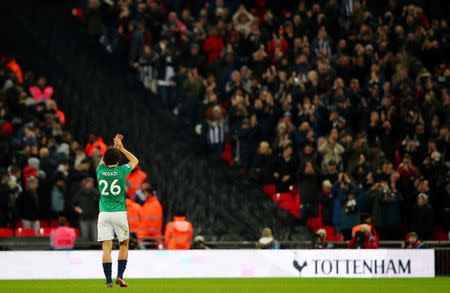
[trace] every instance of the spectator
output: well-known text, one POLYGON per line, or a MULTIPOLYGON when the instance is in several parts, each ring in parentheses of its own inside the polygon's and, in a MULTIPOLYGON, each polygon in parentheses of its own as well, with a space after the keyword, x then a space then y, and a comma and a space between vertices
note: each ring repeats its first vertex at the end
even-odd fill
POLYGON ((276 193, 288 193, 290 190, 290 186, 295 183, 295 177, 298 163, 293 155, 293 150, 292 145, 288 144, 283 150, 282 155, 274 160, 272 168, 273 172, 273 176, 276 187, 276 193))
POLYGON ((89 177, 85 179, 84 178, 83 187, 78 193, 73 200, 73 209, 78 215, 80 226, 81 236, 82 236, 91 241, 97 241, 97 226, 98 204, 99 199, 97 190, 95 184, 95 180, 91 177, 89 177))
POLYGON ((226 118, 226 113, 225 109, 221 106, 215 105, 217 106, 210 107, 207 111, 207 115, 206 126, 202 129, 205 129, 206 140, 211 150, 216 153, 221 154, 223 151, 224 144, 226 135, 228 131, 227 127, 226 118))
POLYGON ((0 227, 6 227, 7 224, 10 217, 10 191, 9 187, 7 183, 8 178, 8 174, 5 169, 0 169, 0 227))
POLYGON ((381 233, 382 239, 391 240, 398 239, 398 235, 401 235, 401 204, 403 197, 398 191, 389 189, 386 183, 384 183, 383 192, 380 194, 378 199, 380 203, 381 209, 381 233))
POLYGON ((402 241, 402 243, 401 248, 412 249, 420 249, 427 248, 427 245, 419 239, 419 237, 417 233, 415 232, 409 232, 407 238, 408 236, 407 241, 402 241))
POLYGON ((333 196, 331 193, 332 184, 331 184, 330 180, 323 180, 322 185, 321 191, 319 194, 320 202, 322 206, 322 224, 326 226, 331 226, 332 224, 333 208, 333 196))
POLYGON ((28 178, 28 184, 23 193, 21 194, 19 199, 21 203, 21 217, 22 223, 24 228, 33 228, 36 234, 40 227, 40 223, 38 219, 39 212, 40 206, 40 200, 38 196, 37 190, 39 186, 39 182, 37 178, 33 176, 28 178))
POLYGON ((272 156, 272 150, 268 142, 262 141, 259 145, 258 151, 251 165, 249 177, 255 181, 263 185, 272 184, 272 174, 271 170, 272 156))
POLYGON ((280 249, 280 243, 273 237, 272 232, 270 228, 266 227, 264 229, 261 237, 256 244, 256 248, 257 247, 261 249, 280 249))
POLYGON ((428 203, 428 195, 424 193, 420 193, 417 197, 417 203, 410 212, 409 226, 411 231, 417 231, 417 233, 422 236, 424 240, 433 240, 433 228, 432 230, 434 220, 433 209, 428 203))
POLYGON ((100 1, 98 0, 89 0, 88 7, 86 14, 87 31, 89 36, 96 40, 98 40, 100 36, 102 27, 101 12, 100 5, 100 1))
POLYGON ((74 229, 66 226, 66 219, 61 216, 58 219, 58 228, 52 230, 50 236, 50 245, 53 250, 72 250, 76 239, 76 234, 74 229))
POLYGON ((51 99, 52 98, 54 89, 50 86, 47 86, 47 82, 46 78, 41 76, 38 80, 37 84, 29 88, 31 95, 35 101, 36 102, 46 102, 46 101, 51 99))
POLYGON ((307 162, 299 167, 299 178, 298 191, 301 196, 302 207, 300 212, 302 220, 306 223, 307 217, 317 217, 318 215, 319 194, 320 186, 321 175, 317 166, 316 166, 311 162, 307 162))
POLYGON ((350 248, 375 249, 378 248, 378 240, 371 233, 370 228, 366 225, 362 225, 360 231, 356 232, 355 235, 350 241, 348 245, 349 249, 350 248))
POLYGON ((63 177, 58 177, 51 191, 51 206, 50 208, 55 218, 64 214, 65 201, 66 193, 66 183, 63 177))
POLYGON ((214 28, 211 28, 208 35, 205 39, 203 45, 203 50, 208 56, 209 63, 212 63, 217 60, 220 56, 221 52, 224 47, 224 45, 221 35, 220 37, 217 28, 212 27, 214 28))
POLYGON ((405 154, 401 164, 397 167, 396 171, 400 174, 400 184, 402 187, 402 189, 407 187, 410 182, 411 178, 416 177, 418 176, 418 172, 417 168, 413 165, 411 160, 411 156, 407 154, 405 154))
POLYGON ((339 201, 343 210, 342 221, 340 224, 340 229, 343 235, 345 240, 351 239, 352 233, 352 228, 358 224, 360 220, 362 202, 365 200, 365 193, 363 189, 352 190, 347 188, 344 185, 338 194, 339 201))
POLYGON ((322 170, 326 171, 326 166, 330 160, 333 160, 339 167, 342 163, 342 154, 344 153, 345 149, 340 144, 336 142, 336 138, 330 135, 328 139, 328 141, 323 142, 318 148, 323 157, 322 164, 322 170))
POLYGON ((248 12, 244 5, 240 5, 239 9, 237 11, 232 17, 233 22, 235 25, 236 30, 241 33, 246 37, 250 34, 251 30, 252 23, 253 23, 255 18, 252 14, 248 12))

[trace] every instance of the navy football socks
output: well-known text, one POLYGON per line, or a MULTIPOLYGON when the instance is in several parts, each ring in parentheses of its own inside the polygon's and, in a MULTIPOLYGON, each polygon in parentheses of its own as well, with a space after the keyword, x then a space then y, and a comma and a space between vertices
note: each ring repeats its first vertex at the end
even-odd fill
POLYGON ((118 277, 122 279, 123 279, 123 274, 126 268, 127 261, 126 259, 124 260, 118 260, 118 277))
POLYGON ((111 275, 112 273, 112 263, 103 263, 103 268, 107 283, 112 283, 111 275))

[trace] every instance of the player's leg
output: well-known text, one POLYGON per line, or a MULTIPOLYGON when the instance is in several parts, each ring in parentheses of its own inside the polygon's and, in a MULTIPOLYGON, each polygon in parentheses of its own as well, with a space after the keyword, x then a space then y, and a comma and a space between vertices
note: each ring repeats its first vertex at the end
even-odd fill
POLYGON ((112 264, 111 253, 113 244, 114 234, 113 227, 110 221, 110 214, 102 212, 99 215, 97 226, 98 230, 98 241, 102 241, 102 251, 103 249, 102 263, 107 285, 107 287, 112 287, 113 282, 111 277, 112 273, 112 264))
POLYGON ((122 287, 128 287, 128 285, 124 282, 123 278, 123 274, 126 268, 128 256, 129 238, 129 228, 127 215, 126 211, 122 213, 116 213, 116 217, 114 219, 114 231, 119 241, 119 245, 118 268, 118 274, 116 279, 116 283, 122 287))
POLYGON ((107 286, 108 287, 112 287, 112 283, 113 285, 111 274, 112 276, 112 262, 111 253, 113 244, 113 240, 102 241, 102 247, 103 253, 102 260, 103 268, 106 280, 107 286))
POLYGON ((122 287, 127 287, 127 285, 123 280, 123 274, 126 268, 128 256, 129 239, 126 240, 121 242, 119 242, 119 246, 118 267, 118 274, 116 280, 116 284, 120 285, 122 287))

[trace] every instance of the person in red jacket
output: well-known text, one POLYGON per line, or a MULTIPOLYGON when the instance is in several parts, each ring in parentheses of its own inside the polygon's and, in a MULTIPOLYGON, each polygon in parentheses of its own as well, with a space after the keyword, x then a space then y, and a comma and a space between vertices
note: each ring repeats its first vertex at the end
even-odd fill
POLYGON ((223 48, 224 48, 224 44, 222 38, 219 34, 217 28, 211 28, 210 32, 208 36, 205 40, 203 46, 203 51, 208 54, 208 59, 210 64, 220 57, 220 54, 223 48))
POLYGON ((267 48, 267 53, 270 59, 271 58, 274 62, 277 58, 276 54, 280 54, 284 56, 288 48, 288 44, 286 40, 281 36, 282 37, 274 37, 274 38, 269 44, 267 48))
POLYGON ((409 183, 412 177, 418 177, 418 171, 416 167, 413 164, 411 160, 411 156, 409 154, 405 154, 402 161, 396 170, 399 173, 400 177, 400 182, 403 186, 407 186, 409 183))
POLYGON ((357 231, 354 236, 350 241, 348 245, 349 248, 366 249, 375 249, 379 247, 377 238, 372 235, 371 230, 369 226, 365 224, 363 224, 360 229, 360 231, 357 231))

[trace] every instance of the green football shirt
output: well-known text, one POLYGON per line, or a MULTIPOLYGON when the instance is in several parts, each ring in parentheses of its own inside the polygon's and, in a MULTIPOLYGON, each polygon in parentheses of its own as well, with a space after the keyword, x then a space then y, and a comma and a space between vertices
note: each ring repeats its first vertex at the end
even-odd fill
POLYGON ((99 191, 100 194, 99 209, 100 212, 108 212, 127 211, 126 206, 126 197, 125 193, 126 179, 127 176, 132 170, 131 164, 127 164, 115 167, 109 168, 104 164, 100 164, 97 168, 96 172, 97 176, 99 191))

